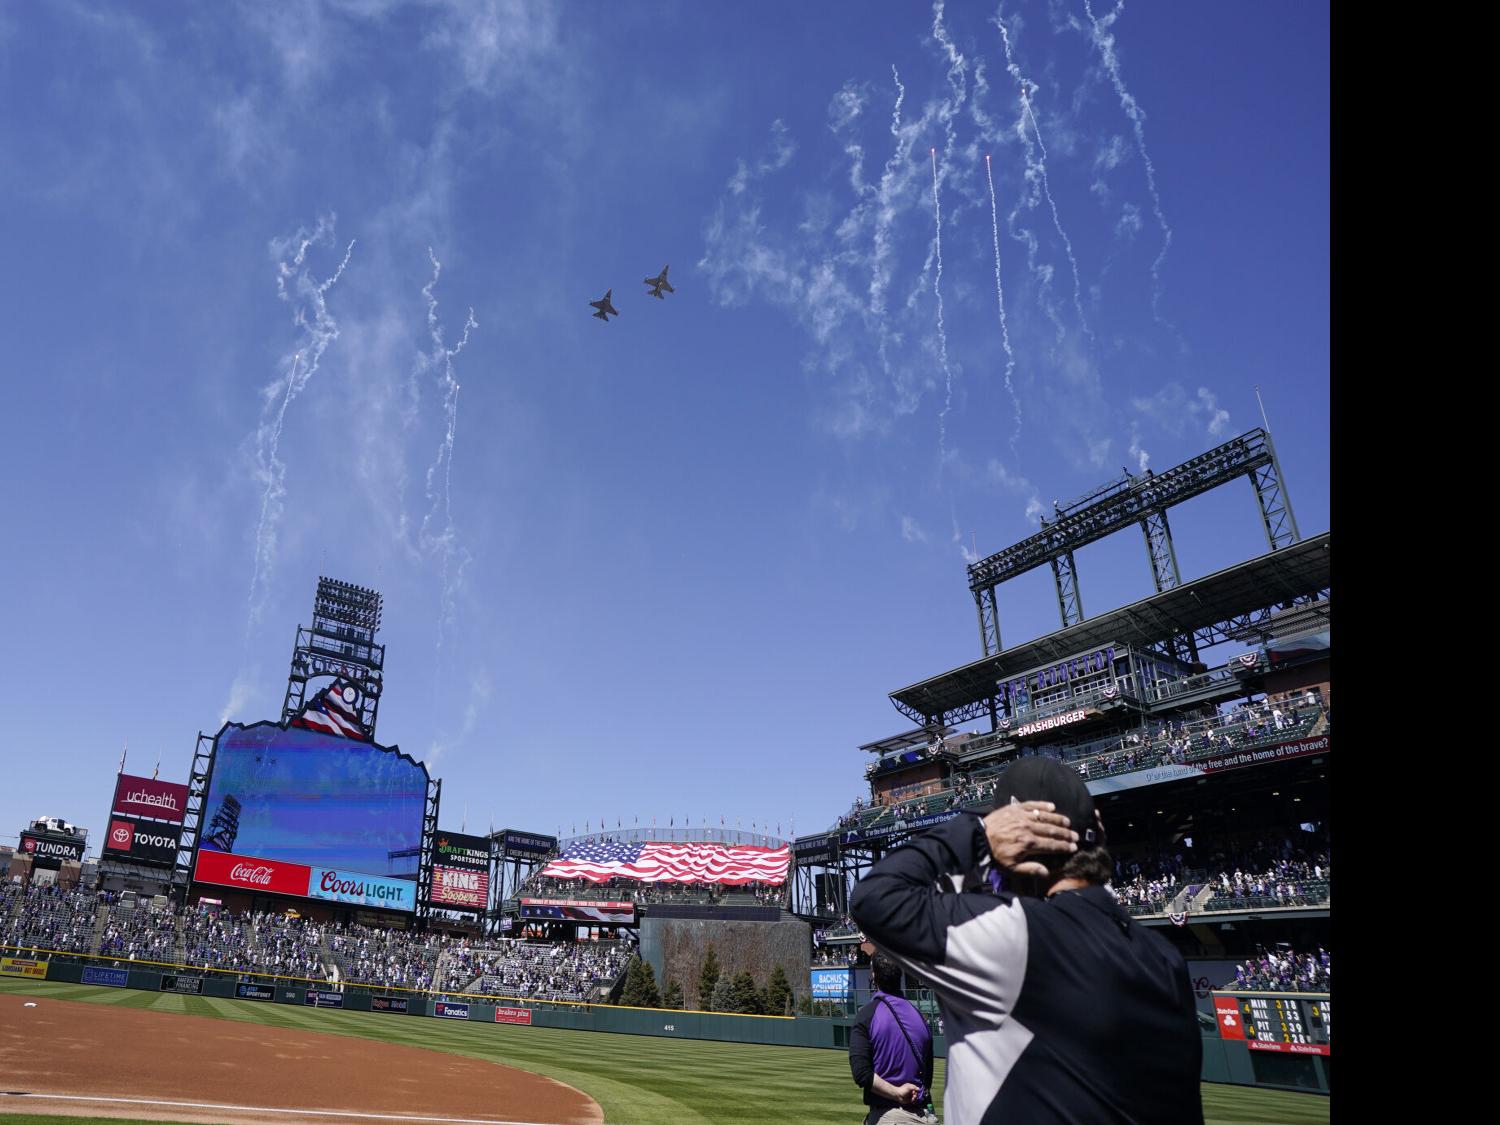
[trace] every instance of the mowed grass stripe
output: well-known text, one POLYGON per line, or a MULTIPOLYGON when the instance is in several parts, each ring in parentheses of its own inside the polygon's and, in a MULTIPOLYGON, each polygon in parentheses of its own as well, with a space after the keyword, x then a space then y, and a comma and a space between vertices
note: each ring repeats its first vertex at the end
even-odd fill
MULTIPOLYGON (((243 1021, 364 1038, 444 1051, 533 1071, 580 1089, 601 1103, 608 1125, 756 1125, 768 1120, 806 1122, 815 1125, 846 1125, 864 1114, 860 1093, 850 1080, 846 1054, 836 1051, 472 1023, 377 1013, 362 1013, 200 997, 175 997, 190 1014, 235 1018, 227 1013, 241 1009, 243 1021)), ((1203 1086, 1206 1125, 1246 1125, 1271 1121, 1291 1125, 1327 1125, 1331 1101, 1325 1097, 1239 1087, 1203 1086)), ((101 1002, 116 990, 92 989, 79 996, 77 987, 30 982, 18 988, 0 982, 9 991, 101 1002)), ((150 1007, 158 995, 137 992, 138 1006, 150 1007)), ((941 1061, 937 1081, 941 1093, 941 1061)))

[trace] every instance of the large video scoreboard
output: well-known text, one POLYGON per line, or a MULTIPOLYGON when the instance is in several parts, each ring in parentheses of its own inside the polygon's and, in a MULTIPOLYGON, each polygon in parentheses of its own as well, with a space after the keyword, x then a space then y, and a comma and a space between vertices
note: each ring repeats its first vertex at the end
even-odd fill
POLYGON ((1296 1054, 1316 1054, 1326 1056, 1331 1055, 1331 1003, 1328 995, 1319 993, 1215 992, 1214 1005, 1222 1039, 1244 1040, 1251 1050, 1296 1054))

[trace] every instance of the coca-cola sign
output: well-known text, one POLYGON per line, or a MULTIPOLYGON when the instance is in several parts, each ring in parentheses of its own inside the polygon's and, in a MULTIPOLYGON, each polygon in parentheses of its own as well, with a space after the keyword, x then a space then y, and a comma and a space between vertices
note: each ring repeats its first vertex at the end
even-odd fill
POLYGON ((179 824, 183 821, 188 793, 187 785, 121 774, 118 778, 112 808, 112 812, 170 821, 179 824))
POLYGON ((205 850, 199 850, 194 877, 199 882, 235 887, 254 892, 285 894, 303 897, 308 895, 312 869, 305 865, 205 850))

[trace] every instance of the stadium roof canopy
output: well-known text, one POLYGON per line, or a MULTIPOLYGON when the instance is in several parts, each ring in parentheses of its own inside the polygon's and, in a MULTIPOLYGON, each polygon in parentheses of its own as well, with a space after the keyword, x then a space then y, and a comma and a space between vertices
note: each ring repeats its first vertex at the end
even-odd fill
POLYGON ((1287 608, 1300 603, 1296 618, 1303 621, 1326 605, 1331 583, 1330 535, 1326 532, 1163 592, 896 691, 889 696, 896 708, 919 724, 965 722, 988 712, 999 682, 1028 670, 1115 642, 1143 649, 1156 648, 1174 636, 1189 635, 1204 646, 1286 632, 1287 608))

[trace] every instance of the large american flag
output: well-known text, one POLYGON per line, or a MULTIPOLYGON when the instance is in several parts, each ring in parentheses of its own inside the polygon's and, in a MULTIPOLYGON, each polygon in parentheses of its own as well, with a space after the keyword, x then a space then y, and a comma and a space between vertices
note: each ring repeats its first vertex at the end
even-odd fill
POLYGON ((343 680, 337 680, 333 685, 321 692, 308 703, 301 714, 292 720, 290 725, 303 727, 358 740, 368 740, 367 736, 358 722, 358 712, 354 709, 358 696, 357 689, 343 680))
POLYGON ((780 884, 786 880, 790 859, 790 848, 733 846, 711 843, 615 843, 583 842, 570 845, 541 871, 544 876, 560 878, 581 878, 594 883, 617 877, 646 881, 697 882, 737 885, 753 882, 780 884))

